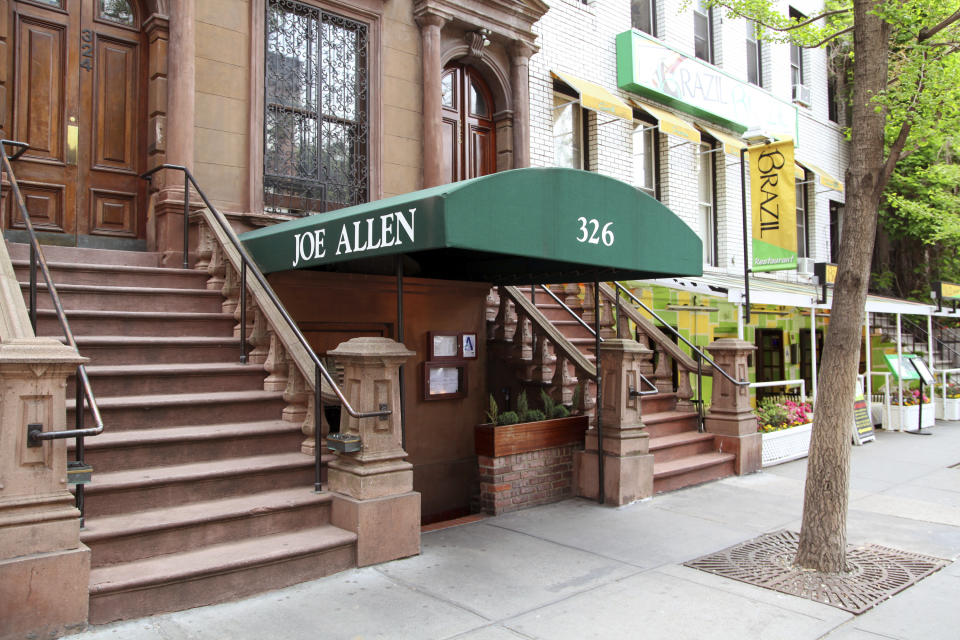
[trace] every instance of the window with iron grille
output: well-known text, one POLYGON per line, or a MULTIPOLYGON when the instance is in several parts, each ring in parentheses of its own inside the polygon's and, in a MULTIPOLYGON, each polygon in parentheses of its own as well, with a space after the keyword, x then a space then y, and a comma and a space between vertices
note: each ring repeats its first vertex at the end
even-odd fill
POLYGON ((267 211, 297 215, 324 212, 364 202, 369 199, 368 32, 367 25, 294 0, 268 0, 266 18, 264 140, 264 204, 267 211))

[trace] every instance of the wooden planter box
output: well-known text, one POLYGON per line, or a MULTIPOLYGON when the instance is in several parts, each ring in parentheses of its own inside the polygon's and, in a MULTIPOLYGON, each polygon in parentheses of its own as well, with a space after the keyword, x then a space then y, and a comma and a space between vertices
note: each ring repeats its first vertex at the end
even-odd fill
POLYGON ((802 458, 808 456, 812 427, 812 423, 807 423, 786 429, 762 434, 762 466, 766 467, 802 458))
POLYGON ((575 444, 584 443, 584 434, 588 427, 588 416, 571 416, 569 417, 510 425, 497 426, 490 424, 483 424, 475 426, 475 451, 479 456, 497 457, 575 444))
POLYGON ((936 419, 955 421, 960 421, 960 398, 949 398, 945 399, 939 396, 935 397, 936 407, 936 419))
MULTIPOLYGON (((884 430, 916 430, 919 422, 921 418, 920 413, 920 405, 910 405, 901 407, 903 408, 902 416, 903 422, 901 425, 900 409, 900 405, 890 405, 883 424, 884 430)), ((922 422, 922 427, 925 428, 934 426, 935 420, 935 412, 934 403, 923 403, 922 422)))

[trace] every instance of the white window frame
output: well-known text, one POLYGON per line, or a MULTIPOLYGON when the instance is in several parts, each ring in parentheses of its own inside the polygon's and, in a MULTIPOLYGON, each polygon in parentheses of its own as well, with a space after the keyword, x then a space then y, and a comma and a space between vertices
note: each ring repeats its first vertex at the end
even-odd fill
POLYGON ((659 182, 657 171, 658 164, 656 155, 658 150, 657 139, 657 126, 641 120, 635 120, 632 135, 633 157, 633 178, 634 186, 652 197, 657 198, 657 190, 659 182), (649 184, 643 184, 647 178, 649 184))
POLYGON ((554 155, 554 166, 584 169, 585 165, 584 158, 587 151, 585 147, 583 119, 584 115, 580 100, 560 92, 554 91, 554 105, 552 109, 553 121, 552 135, 554 155), (573 141, 574 147, 572 155, 574 160, 574 164, 560 164, 557 151, 560 137, 569 137, 573 141), (563 111, 568 109, 573 114, 572 121, 572 130, 557 131, 563 111))

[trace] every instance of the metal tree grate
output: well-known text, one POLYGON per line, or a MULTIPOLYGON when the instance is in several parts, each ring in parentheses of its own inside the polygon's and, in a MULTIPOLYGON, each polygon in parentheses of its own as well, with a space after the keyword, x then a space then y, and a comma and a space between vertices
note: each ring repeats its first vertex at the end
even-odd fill
POLYGON ((793 567, 792 562, 797 550, 799 535, 794 532, 784 530, 766 534, 715 553, 684 563, 689 567, 836 607, 856 614, 860 614, 947 565, 949 561, 881 546, 849 547, 847 551, 848 572, 842 575, 822 573, 793 567))

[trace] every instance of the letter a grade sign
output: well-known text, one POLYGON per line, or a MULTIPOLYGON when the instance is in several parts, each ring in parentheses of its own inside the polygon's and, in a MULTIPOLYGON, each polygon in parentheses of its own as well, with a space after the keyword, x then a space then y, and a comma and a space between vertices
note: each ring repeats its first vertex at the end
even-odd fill
POLYGON ((771 144, 749 148, 750 180, 751 190, 752 244, 753 254, 751 270, 757 272, 797 269, 796 204, 796 193, 793 140, 785 140, 771 144))

